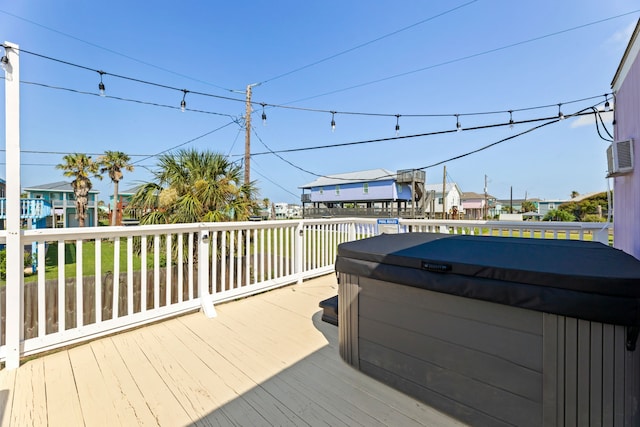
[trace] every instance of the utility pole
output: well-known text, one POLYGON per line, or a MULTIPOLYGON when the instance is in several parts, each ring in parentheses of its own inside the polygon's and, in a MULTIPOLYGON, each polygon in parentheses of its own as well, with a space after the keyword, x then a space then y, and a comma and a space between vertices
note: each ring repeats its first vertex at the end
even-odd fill
POLYGON ((510 212, 512 215, 513 211, 513 190, 511 185, 510 190, 510 212))
POLYGON ((446 219, 446 164, 443 169, 443 177, 442 206, 442 220, 446 219))
POLYGON ((245 144, 244 167, 244 184, 247 185, 250 183, 250 148, 251 126, 251 121, 252 107, 251 103, 252 89, 252 85, 248 84, 246 90, 246 102, 245 125, 246 130, 245 135, 245 144))
MULTIPOLYGON (((262 83, 255 83, 251 84, 248 84, 245 91, 246 97, 245 127, 245 144, 244 167, 244 184, 248 185, 250 182, 250 148, 251 126, 252 104, 251 100, 252 94, 252 88, 261 84, 262 83)), ((243 92, 236 90, 231 91, 238 94, 243 92)))
POLYGON ((488 194, 487 181, 488 177, 485 173, 484 180, 484 219, 487 220, 488 218, 488 194))

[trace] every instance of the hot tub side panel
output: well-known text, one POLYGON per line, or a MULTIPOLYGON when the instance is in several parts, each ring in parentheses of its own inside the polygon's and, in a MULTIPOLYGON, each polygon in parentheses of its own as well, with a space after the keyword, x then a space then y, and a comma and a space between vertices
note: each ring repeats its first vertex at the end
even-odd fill
POLYGON ((542 420, 542 313, 520 310, 511 307, 414 288, 360 277, 359 310, 359 354, 361 370, 445 412, 473 425, 502 425, 539 426, 542 420))
POLYGON ((639 402, 640 390, 640 346, 634 352, 626 349, 627 330, 626 326, 606 324, 550 314, 545 314, 544 319, 543 418, 545 426, 586 425, 611 426, 640 426, 639 402))
POLYGON ((340 349, 343 359, 362 371, 448 414, 473 425, 563 426, 569 425, 640 425, 638 406, 640 375, 640 346, 634 353, 625 349, 626 327, 593 322, 441 293, 340 272, 340 349))

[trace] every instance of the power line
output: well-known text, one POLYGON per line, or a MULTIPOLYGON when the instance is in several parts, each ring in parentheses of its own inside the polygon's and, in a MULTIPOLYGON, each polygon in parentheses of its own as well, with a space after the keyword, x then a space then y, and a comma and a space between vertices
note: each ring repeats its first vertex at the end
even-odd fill
POLYGON ((329 56, 306 65, 281 74, 263 81, 260 83, 263 84, 273 81, 292 74, 314 66, 351 52, 379 41, 397 34, 420 25, 446 15, 474 3, 479 0, 473 0, 466 3, 435 15, 412 24, 392 32, 363 43, 329 56))
MULTIPOLYGON (((153 102, 133 99, 108 95, 100 95, 96 93, 84 91, 41 83, 28 81, 22 81, 20 82, 29 85, 38 86, 50 89, 65 91, 83 95, 94 96, 116 100, 152 106, 177 110, 181 110, 181 107, 153 102)), ((235 117, 229 114, 215 112, 196 109, 185 108, 186 111, 227 117, 233 118, 235 117)), ((0 79, 5 79, 5 77, 0 77, 0 79)))
MULTIPOLYGON (((416 170, 424 170, 480 152, 499 144, 529 133, 552 124, 565 120, 558 117, 547 117, 518 122, 517 124, 545 121, 545 123, 535 126, 524 131, 510 136, 466 153, 449 158, 430 165, 413 169, 416 170)), ((330 178, 337 181, 351 181, 351 179, 317 174, 304 169, 281 157, 278 153, 297 151, 303 151, 307 149, 296 149, 275 151, 270 149, 260 138, 256 133, 256 135, 262 144, 269 149, 269 153, 254 153, 252 156, 260 154, 273 154, 295 168, 302 171, 321 178, 330 178)), ((456 130, 446 131, 401 137, 364 141, 342 144, 340 145, 349 145, 393 140, 410 137, 427 136, 439 134, 443 133, 456 132, 456 130)), ((566 115, 565 118, 576 117, 593 114, 587 111, 596 106, 590 106, 575 113, 566 115)), ((474 130, 505 126, 511 126, 513 123, 505 123, 471 128, 467 128, 463 130, 474 130)), ((385 175, 373 178, 375 180, 395 176, 395 174, 390 175, 385 175)), ((329 148, 337 145, 328 145, 321 147, 313 147, 310 149, 329 148)))
POLYGON ((4 10, 0 10, 1 13, 8 15, 12 17, 61 35, 91 46, 108 52, 125 58, 138 63, 172 74, 194 81, 215 87, 227 91, 231 91, 231 90, 215 84, 188 76, 147 62, 143 61, 139 59, 122 53, 85 40, 64 32, 55 29, 17 15, 11 13, 4 10))
MULTIPOLYGON (((299 195, 292 192, 273 180, 271 179, 259 172, 254 169, 253 172, 254 172, 284 191, 293 196, 297 198, 299 195)), ((256 164, 255 162, 254 160, 254 164, 256 164)), ((258 166, 260 166, 259 163, 258 166)))
POLYGON ((544 39, 598 24, 608 21, 640 12, 640 8, 636 10, 584 24, 567 29, 555 32, 514 43, 491 49, 481 52, 461 57, 424 67, 417 69, 389 76, 366 82, 320 94, 311 96, 288 102, 285 104, 292 104, 342 92, 358 88, 405 76, 459 62, 475 58, 493 53, 544 39))
MULTIPOLYGON (((348 142, 307 147, 287 149, 253 153, 250 155, 255 156, 269 154, 308 151, 328 148, 332 148, 373 143, 409 139, 421 137, 440 135, 459 132, 457 128, 416 134, 399 136, 348 142)), ((494 124, 463 128, 459 131, 470 131, 494 128, 499 127, 510 126, 513 124, 523 124, 556 119, 558 117, 541 117, 532 119, 518 121, 494 124)), ((591 113, 578 113, 580 114, 566 115, 566 117, 570 117, 578 115, 593 114, 591 113)))
POLYGON ((135 164, 141 162, 150 158, 155 157, 191 143, 195 141, 203 138, 225 128, 237 122, 236 121, 232 121, 228 123, 215 129, 200 135, 189 140, 172 147, 159 152, 155 154, 142 159, 132 163, 135 164))
POLYGON ((234 98, 226 96, 217 95, 205 92, 193 91, 164 84, 149 81, 137 78, 122 75, 108 72, 103 70, 95 69, 86 66, 55 58, 23 49, 24 48, 18 48, 20 52, 29 54, 38 57, 69 66, 98 73, 102 76, 109 76, 142 84, 153 86, 170 90, 189 93, 226 100, 233 101, 244 102, 243 99, 234 98))
MULTIPOLYGON (((379 113, 318 109, 292 106, 284 104, 275 104, 263 102, 251 101, 251 105, 257 105, 267 107, 336 115, 351 115, 389 117, 457 117, 496 114, 502 114, 546 108, 559 105, 558 103, 515 109, 478 112, 419 114, 379 113)), ((192 94, 236 102, 247 103, 246 98, 242 99, 223 96, 202 92, 183 89, 161 83, 157 83, 137 78, 111 73, 40 54, 28 51, 21 48, 20 51, 38 57, 100 74, 100 76, 111 76, 130 81, 183 93, 183 99, 188 94, 192 94)), ((78 93, 96 95, 95 93, 75 90, 31 82, 30 84, 37 84, 42 86, 65 90, 78 93)), ((591 99, 602 96, 613 96, 612 92, 578 100, 566 101, 559 103, 564 105, 591 99)), ((149 102, 148 104, 168 108, 179 108, 171 106, 149 102)), ((205 112, 207 113, 232 117, 231 115, 219 113, 205 112)), ((145 103, 145 102, 120 98, 127 101, 145 103)), ((503 48, 498 48, 488 52, 496 51, 503 48)), ((548 37, 547 35, 532 40, 548 37)), ((468 57, 479 56, 479 53, 468 57)), ((594 25, 593 23, 580 26, 594 25)), ((200 110, 191 110, 199 112, 204 112, 200 110)), ((614 18, 608 18, 599 22, 614 18)), ((619 16, 629 15, 627 13, 619 16)), ((116 96, 111 99, 118 99, 116 96)))

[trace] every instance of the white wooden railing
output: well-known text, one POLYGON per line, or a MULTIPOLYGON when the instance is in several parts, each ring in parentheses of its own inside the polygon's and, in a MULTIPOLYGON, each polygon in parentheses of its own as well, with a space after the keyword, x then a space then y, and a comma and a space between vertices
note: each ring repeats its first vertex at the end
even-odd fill
MULTIPOLYGON (((7 361, 16 351, 7 351, 8 346, 18 346, 21 357, 80 342, 200 308, 209 316, 215 316, 214 304, 242 297, 332 272, 338 244, 377 234, 376 219, 332 219, 115 227, 103 227, 24 230, 20 239, 25 251, 37 257, 35 279, 19 285, 21 298, 17 301, 6 301, 6 288, 17 284, 5 283, 0 288, 0 361, 7 361), (20 342, 6 342, 6 336, 20 336, 20 342), (75 270, 64 270, 67 264, 75 264, 75 270), (19 328, 19 333, 6 334, 12 328, 19 328), (52 264, 58 268, 46 275, 52 264), (36 251, 28 250, 34 244, 36 251)), ((608 243, 608 226, 595 223, 506 222, 485 221, 399 220, 398 231, 533 237, 570 238, 608 243)), ((0 244, 7 243, 7 231, 0 231, 0 244)), ((6 265, 7 269, 23 268, 22 266, 6 265)), ((18 366, 16 360, 6 366, 18 366)))

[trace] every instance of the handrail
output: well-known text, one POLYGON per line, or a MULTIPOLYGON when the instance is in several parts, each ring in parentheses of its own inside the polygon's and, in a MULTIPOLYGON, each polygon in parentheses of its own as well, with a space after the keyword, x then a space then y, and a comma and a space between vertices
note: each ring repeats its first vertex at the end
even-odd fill
MULTIPOLYGON (((373 218, 314 219, 74 228, 38 229, 23 230, 20 235, 20 244, 33 250, 36 280, 20 285, 20 301, 26 301, 24 308, 18 301, 8 301, 0 307, 0 318, 7 318, 4 328, 21 328, 20 343, 0 342, 0 361, 7 361, 7 345, 18 345, 22 357, 134 327, 199 308, 209 316, 215 315, 214 304, 250 295, 280 286, 295 283, 333 271, 338 244, 377 234, 377 220, 373 218), (65 266, 72 261, 76 266, 72 274, 65 266), (57 266, 45 265, 52 258, 57 261, 57 266), (87 256, 95 260, 90 265, 83 261, 87 256), (47 268, 57 270, 55 274, 47 273, 47 268)), ((432 232, 456 234, 511 236, 537 238, 596 240, 608 244, 610 224, 597 223, 571 223, 398 219, 398 232, 432 232)), ((0 230, 0 244, 7 244, 7 230, 0 230)), ((6 265, 6 269, 19 269, 22 278, 22 265, 6 265)), ((0 287, 1 293, 14 284, 0 287)))

